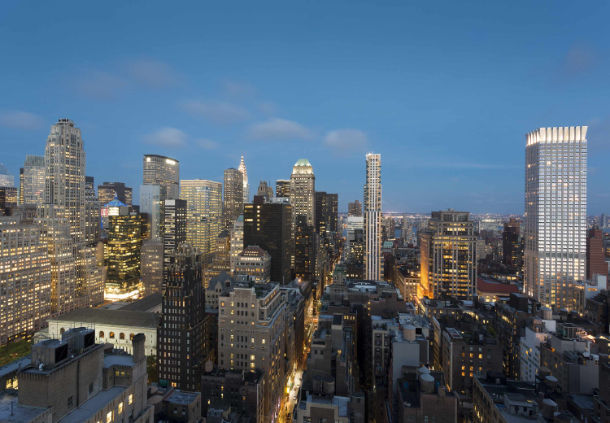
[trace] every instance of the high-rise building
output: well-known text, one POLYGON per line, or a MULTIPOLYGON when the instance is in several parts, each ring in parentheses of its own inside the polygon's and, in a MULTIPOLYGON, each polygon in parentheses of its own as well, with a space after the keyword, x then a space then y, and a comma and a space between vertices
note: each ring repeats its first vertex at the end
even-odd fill
POLYGON ((106 204, 113 200, 115 197, 120 201, 128 206, 132 206, 132 188, 127 186, 122 182, 102 182, 104 183, 98 186, 98 199, 101 204, 106 204))
POLYGON ((88 246, 95 246, 99 240, 100 236, 100 202, 99 202, 95 192, 94 177, 86 176, 85 179, 85 206, 84 210, 85 218, 85 241, 88 246))
POLYGON ((181 180, 181 199, 186 200, 187 216, 187 242, 192 246, 198 249, 204 256, 214 252, 216 248, 216 240, 222 228, 222 183, 213 181, 195 179, 197 180, 181 180))
POLYGON ((163 281, 163 242, 160 237, 143 240, 140 255, 140 270, 141 278, 145 295, 148 295, 161 292, 163 281))
POLYGON ((381 248, 382 236, 381 231, 382 209, 381 161, 381 154, 366 153, 366 180, 364 188, 364 215, 365 237, 365 255, 364 259, 365 273, 365 279, 372 280, 380 280, 382 273, 382 261, 381 248))
POLYGON ((22 181, 20 193, 21 200, 21 204, 33 204, 37 205, 42 204, 44 200, 45 182, 45 171, 44 156, 26 155, 25 161, 22 174, 22 181))
POLYGON ((243 192, 243 204, 245 204, 249 202, 249 188, 247 171, 244 159, 244 157, 242 154, 240 161, 240 163, 238 169, 242 174, 243 192))
POLYGON ((233 224, 239 215, 243 214, 243 201, 244 197, 243 192, 243 175, 238 169, 230 168, 224 170, 224 196, 223 201, 224 211, 224 228, 232 228, 233 224))
POLYGON ((238 256, 244 248, 244 218, 242 213, 235 221, 232 229, 230 235, 230 268, 231 272, 235 272, 235 268, 238 256))
POLYGON ((161 195, 161 189, 160 185, 154 184, 145 184, 140 186, 140 213, 146 216, 147 222, 150 228, 151 238, 160 238, 162 235, 163 211, 163 201, 161 195))
POLYGON ((259 184, 256 196, 261 196, 265 198, 267 202, 268 201, 274 197, 273 190, 273 188, 266 182, 268 181, 260 181, 259 184))
POLYGON ((431 298, 436 298, 445 295, 468 300, 472 299, 476 291, 477 262, 476 257, 476 243, 477 237, 474 222, 469 219, 469 212, 443 211, 432 212, 431 218, 428 223, 428 229, 421 234, 420 241, 421 295, 425 295, 431 298))
POLYGON ((294 268, 295 272, 295 276, 301 280, 313 282, 316 262, 316 242, 315 244, 316 236, 314 232, 314 227, 307 223, 306 216, 300 215, 296 217, 295 232, 295 263, 294 268))
POLYGON ((179 199, 179 161, 175 159, 164 156, 152 154, 146 154, 143 159, 143 185, 159 185, 160 189, 161 201, 168 199, 179 199))
POLYGON ((0 345, 5 345, 9 342, 32 334, 43 327, 50 315, 51 297, 51 266, 46 244, 40 240, 40 227, 30 222, 23 221, 19 216, 0 217, 0 345))
POLYGON ((296 217, 301 215, 305 216, 307 225, 315 226, 315 178, 312 165, 307 159, 299 159, 295 164, 291 175, 290 194, 290 202, 292 206, 292 228, 294 233, 296 221, 296 217))
POLYGON ((10 174, 5 166, 1 163, 0 164, 0 187, 14 187, 14 176, 10 174))
POLYGON ((286 304, 283 299, 279 285, 271 283, 267 284, 233 283, 231 287, 219 296, 218 341, 218 365, 220 369, 249 372, 259 369, 263 372, 264 384, 261 406, 266 416, 265 421, 272 421, 272 410, 285 389, 284 381, 286 361, 284 357, 284 344, 286 304))
POLYGON ((171 386, 191 391, 199 390, 204 357, 205 335, 204 330, 205 308, 205 296, 202 281, 202 268, 201 255, 192 247, 187 244, 183 243, 172 253, 173 258, 167 275, 164 281, 162 304, 162 320, 159 327, 157 341, 158 351, 157 355, 159 374, 159 379, 166 382, 171 386))
MULTIPOLYGON (((67 223, 72 244, 67 247, 71 250, 76 262, 76 307, 82 307, 100 304, 103 300, 104 281, 102 269, 97 266, 95 250, 95 237, 92 233, 90 208, 92 180, 87 184, 85 173, 86 156, 80 130, 68 119, 59 119, 58 123, 53 125, 47 140, 45 151, 45 184, 44 203, 49 206, 46 211, 42 211, 43 218, 56 220, 50 225, 55 228, 49 232, 65 232, 58 227, 67 223)), ((52 266, 54 261, 54 253, 50 251, 52 266)))
POLYGON ((336 233, 338 225, 338 195, 329 193, 316 191, 315 194, 315 202, 316 232, 322 235, 328 232, 331 233, 336 233))
POLYGON ((18 195, 17 188, 13 187, 0 187, 0 216, 11 215, 13 209, 17 207, 18 199, 18 195))
POLYGON ((520 221, 514 218, 510 218, 509 222, 505 223, 502 235, 503 257, 503 263, 510 268, 518 271, 521 269, 523 261, 523 251, 520 233, 520 221))
POLYGON ((254 203, 244 205, 243 245, 258 245, 271 255, 271 281, 288 283, 291 279, 291 260, 290 253, 295 242, 291 234, 291 213, 292 208, 288 201, 275 201, 266 203, 257 198, 254 203))
POLYGON ((235 266, 234 274, 239 275, 245 275, 250 276, 253 281, 257 283, 266 283, 270 281, 271 256, 264 250, 258 246, 254 246, 250 245, 243 250, 238 256, 235 266))
POLYGON ((586 268, 587 280, 593 280, 596 275, 608 276, 608 264, 605 260, 605 257, 603 243, 603 233, 597 226, 589 230, 587 234, 587 248, 586 255, 587 263, 586 268))
POLYGON ((586 230, 587 194, 587 126, 577 126, 575 127, 558 127, 538 129, 526 135, 525 208, 524 235, 525 239, 525 273, 524 278, 525 292, 540 301, 543 305, 571 310, 577 308, 577 300, 573 294, 575 284, 586 278, 586 230))
POLYGON ((362 204, 358 201, 360 200, 356 200, 353 202, 349 202, 348 205, 348 216, 362 216, 362 204))
POLYGON ((174 200, 165 200, 163 204, 164 213, 163 246, 163 265, 164 279, 167 279, 167 272, 174 256, 173 252, 181 244, 186 242, 187 238, 187 204, 185 200, 179 199, 174 200))
POLYGON ((290 196, 290 180, 287 180, 280 179, 276 180, 276 197, 284 197, 289 198, 290 196))
POLYGON ((117 200, 113 200, 109 205, 108 228, 106 229, 107 239, 104 248, 104 259, 107 270, 105 289, 105 299, 116 300, 132 297, 137 297, 139 292, 140 273, 141 235, 141 218, 139 213, 131 207, 124 204, 117 200))

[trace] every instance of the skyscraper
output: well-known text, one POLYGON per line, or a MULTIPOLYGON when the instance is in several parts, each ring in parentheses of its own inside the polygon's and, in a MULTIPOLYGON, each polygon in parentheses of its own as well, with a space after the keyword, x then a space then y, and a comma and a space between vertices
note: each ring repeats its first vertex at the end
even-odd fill
POLYGON ((587 280, 593 280, 596 275, 608 276, 608 264, 605 260, 605 257, 603 243, 603 233, 597 226, 589 230, 587 234, 587 264, 586 266, 587 280))
POLYGON ((434 298, 446 295, 468 300, 472 299, 476 289, 477 264, 476 259, 476 237, 474 222, 469 219, 469 213, 448 210, 432 212, 431 218, 428 223, 428 227, 420 236, 421 294, 434 298))
POLYGON ((290 275, 291 261, 290 253, 294 245, 294 240, 291 235, 291 205, 286 201, 276 201, 267 203, 257 198, 254 203, 246 204, 244 210, 243 239, 243 246, 258 245, 271 255, 271 281, 288 283, 291 279, 290 275))
POLYGON ((205 297, 202 282, 202 267, 201 256, 193 247, 183 243, 172 254, 171 264, 165 280, 162 301, 162 320, 159 327, 157 339, 159 378, 167 383, 180 389, 194 391, 199 389, 204 357, 204 342, 205 297))
POLYGON ((233 224, 239 215, 243 214, 243 202, 244 198, 243 191, 243 175, 238 169, 230 168, 224 170, 224 196, 223 201, 224 211, 224 227, 228 229, 232 228, 233 224))
POLYGON ((161 201, 168 199, 175 199, 179 198, 179 161, 175 159, 164 156, 152 154, 146 154, 143 159, 143 184, 148 185, 159 185, 161 188, 161 201))
POLYGON ((381 265, 381 245, 382 237, 381 230, 382 208, 381 161, 381 154, 368 153, 366 156, 366 182, 364 188, 364 215, 365 237, 365 255, 364 259, 365 273, 365 279, 373 280, 377 280, 381 279, 382 268, 381 265))
POLYGON ((140 273, 145 295, 148 295, 162 292, 163 278, 163 242, 160 237, 143 240, 140 255, 140 273))
POLYGON ((295 164, 291 175, 290 194, 290 202, 292 206, 292 230, 295 231, 296 217, 300 215, 305 216, 307 225, 315 226, 315 178, 312 166, 307 159, 299 159, 295 164))
POLYGON ((356 200, 353 202, 349 202, 348 205, 348 216, 362 216, 362 204, 358 201, 360 200, 356 200))
POLYGON ((10 174, 5 166, 1 163, 0 164, 0 187, 14 187, 14 176, 10 174))
POLYGON ((244 217, 242 213, 235 221, 232 228, 230 235, 230 266, 231 272, 234 272, 237 260, 239 255, 242 251, 244 247, 244 217))
POLYGON ((44 200, 45 182, 45 171, 44 156, 27 155, 25 161, 23 169, 23 182, 21 189, 20 195, 22 199, 22 204, 33 204, 37 205, 42 204, 44 200))
POLYGON ((100 236, 100 203, 95 193, 94 178, 90 176, 85 176, 85 207, 84 211, 85 217, 85 241, 88 246, 95 246, 99 240, 100 236))
MULTIPOLYGON (((70 248, 76 262, 76 285, 75 290, 77 307, 96 305, 103 301, 103 276, 102 269, 97 266, 95 256, 95 241, 87 230, 88 216, 87 212, 91 194, 87 187, 85 173, 86 156, 80 129, 76 128, 73 122, 68 119, 59 119, 58 124, 53 125, 47 140, 45 151, 45 184, 44 203, 49 206, 46 211, 41 211, 44 218, 54 220, 54 222, 48 222, 53 228, 50 233, 66 233, 59 226, 67 224, 72 244, 61 248, 70 248)), ((50 251, 52 266, 55 258, 54 253, 50 251)))
POLYGON ((258 196, 262 196, 268 201, 274 197, 272 187, 265 181, 260 181, 259 184, 256 195, 258 196))
POLYGON ((179 199, 173 200, 165 200, 163 203, 164 214, 163 243, 163 268, 164 278, 167 278, 167 272, 174 256, 173 252, 177 249, 179 245, 186 242, 187 238, 187 205, 185 200, 179 199))
POLYGON ((249 188, 247 171, 244 159, 244 157, 242 154, 238 170, 242 173, 243 179, 243 204, 245 204, 249 202, 249 188))
POLYGON ((215 251, 217 237, 222 228, 222 183, 213 181, 195 179, 197 180, 181 180, 181 199, 186 200, 187 216, 187 242, 192 246, 198 249, 204 256, 215 251))
POLYGON ((526 136, 525 203, 525 220, 524 225, 525 247, 525 290, 527 294, 536 298, 544 305, 571 310, 577 307, 575 295, 573 290, 576 282, 585 280, 586 273, 587 152, 587 126, 557 127, 537 129, 526 136))
POLYGON ((333 233, 337 231, 338 223, 338 194, 334 194, 316 191, 315 194, 315 212, 316 222, 315 224, 316 232, 322 235, 328 232, 333 233))
POLYGON ((140 186, 140 213, 145 214, 150 228, 151 238, 159 238, 162 236, 163 220, 163 201, 161 197, 161 189, 160 185, 154 184, 145 184, 140 186))
POLYGON ((514 218, 510 218, 510 220, 504 224, 504 229, 502 234, 503 246, 503 263, 507 266, 515 271, 521 271, 523 260, 523 251, 520 234, 520 222, 514 218))
POLYGON ((105 182, 98 186, 98 197, 100 204, 104 205, 112 201, 115 197, 124 204, 128 206, 132 206, 132 188, 128 187, 122 182, 105 182))
POLYGON ((287 180, 280 179, 276 180, 276 197, 284 197, 289 198, 290 196, 290 180, 287 180))

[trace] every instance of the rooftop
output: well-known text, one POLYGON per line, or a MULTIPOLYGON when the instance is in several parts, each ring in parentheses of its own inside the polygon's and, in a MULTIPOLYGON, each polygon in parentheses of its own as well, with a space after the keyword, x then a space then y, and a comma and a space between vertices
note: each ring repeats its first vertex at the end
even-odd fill
POLYGON ((128 303, 128 304, 120 308, 121 310, 132 311, 137 311, 146 312, 150 311, 155 308, 161 306, 162 299, 162 295, 160 293, 156 293, 147 296, 137 301, 128 303))
POLYGON ((50 321, 65 322, 75 322, 79 324, 83 323, 90 324, 103 324, 120 326, 133 326, 154 329, 158 328, 159 316, 155 313, 140 311, 124 310, 126 309, 113 310, 94 308, 76 310, 48 320, 50 321))
POLYGON ((0 396, 0 422, 5 423, 13 423, 28 422, 48 411, 44 408, 27 406, 18 404, 18 399, 16 394, 8 393, 2 393, 0 396))
POLYGON ((115 387, 102 391, 87 401, 78 408, 74 410, 58 421, 61 423, 80 423, 88 420, 97 413, 98 413, 101 408, 112 401, 117 397, 121 395, 126 388, 125 387, 115 386, 115 387))

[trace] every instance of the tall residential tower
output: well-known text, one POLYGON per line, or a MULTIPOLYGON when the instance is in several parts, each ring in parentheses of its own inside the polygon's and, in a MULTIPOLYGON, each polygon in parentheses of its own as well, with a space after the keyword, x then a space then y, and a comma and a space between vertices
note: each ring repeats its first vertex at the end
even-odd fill
POLYGON ((364 259, 365 269, 365 279, 373 280, 377 280, 381 279, 382 270, 381 265, 381 235, 382 201, 381 196, 382 192, 381 179, 381 154, 368 153, 366 156, 366 181, 364 189, 364 215, 365 237, 365 255, 364 259))

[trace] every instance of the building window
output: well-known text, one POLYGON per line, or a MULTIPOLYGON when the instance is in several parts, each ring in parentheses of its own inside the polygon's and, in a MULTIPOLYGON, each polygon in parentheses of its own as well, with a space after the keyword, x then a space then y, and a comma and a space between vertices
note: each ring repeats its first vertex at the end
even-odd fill
POLYGON ((109 334, 109 338, 114 339, 115 337, 115 336, 114 332, 110 332, 109 334))
POLYGON ((69 396, 71 397, 68 397, 67 402, 67 408, 70 409, 73 407, 73 396, 69 396))
POLYGON ((122 341, 123 340, 125 339, 125 335, 124 333, 120 333, 119 337, 122 341))
POLYGON ((100 331, 99 334, 99 338, 103 338, 105 334, 104 335, 104 331, 100 331))
POLYGON ((133 394, 129 394, 128 399, 128 405, 131 405, 133 402, 133 394))
POLYGON ((112 423, 113 419, 113 412, 111 411, 109 411, 106 416, 106 423, 112 423))
POLYGON ((63 334, 65 331, 64 327, 63 329, 62 327, 60 330, 60 335, 64 335, 63 334))
POLYGON ((122 414, 123 410, 124 404, 125 403, 121 402, 118 405, 118 414, 122 414))

